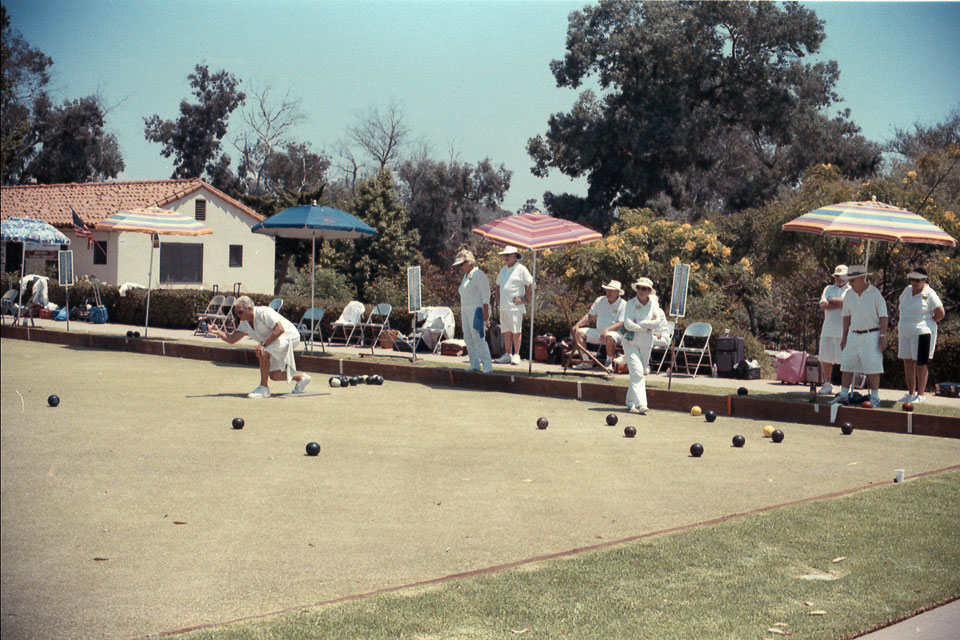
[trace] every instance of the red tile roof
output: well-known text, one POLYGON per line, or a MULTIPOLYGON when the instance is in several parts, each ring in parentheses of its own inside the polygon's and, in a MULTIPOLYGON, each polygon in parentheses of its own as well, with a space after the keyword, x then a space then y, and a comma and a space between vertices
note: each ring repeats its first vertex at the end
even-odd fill
POLYGON ((161 207, 187 196, 200 189, 205 189, 238 208, 258 220, 264 220, 263 216, 247 206, 199 179, 162 180, 10 186, 0 187, 0 214, 2 218, 25 217, 40 219, 56 226, 72 226, 71 206, 89 226, 94 227, 96 223, 121 210, 143 207, 154 205, 161 207))

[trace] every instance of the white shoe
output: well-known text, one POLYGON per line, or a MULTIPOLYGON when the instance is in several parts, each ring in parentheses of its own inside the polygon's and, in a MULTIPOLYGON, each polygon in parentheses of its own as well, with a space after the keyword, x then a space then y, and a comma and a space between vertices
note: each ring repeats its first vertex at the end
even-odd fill
POLYGON ((915 399, 914 395, 908 392, 902 397, 897 401, 900 402, 911 402, 915 401, 915 399))
POLYGON ((925 396, 923 395, 916 395, 912 401, 912 402, 917 403, 924 403, 925 401, 925 396))
POLYGON ((880 408, 881 404, 879 398, 875 398, 871 397, 869 399, 873 408, 880 408))
POLYGON ((520 354, 513 354, 511 363, 514 365, 520 365, 521 363, 521 359, 519 355, 520 354))
POLYGON ((576 370, 588 370, 593 369, 593 363, 589 362, 579 362, 581 363, 574 364, 572 368, 576 370))
POLYGON ((302 374, 302 378, 296 383, 294 388, 292 392, 294 394, 300 394, 304 393, 304 390, 311 380, 311 377, 305 374, 302 374))
POLYGON ((816 392, 820 395, 829 395, 833 393, 833 388, 831 382, 827 382, 816 392))
POLYGON ((494 361, 499 364, 512 364, 513 360, 512 355, 508 353, 505 353, 500 357, 494 361))
POLYGON ((271 394, 269 388, 262 385, 258 385, 253 391, 248 394, 248 398, 268 398, 271 394))

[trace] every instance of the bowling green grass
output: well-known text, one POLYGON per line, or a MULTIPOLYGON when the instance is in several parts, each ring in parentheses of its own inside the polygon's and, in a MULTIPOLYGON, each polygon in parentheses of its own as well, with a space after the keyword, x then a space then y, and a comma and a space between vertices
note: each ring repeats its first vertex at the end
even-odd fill
POLYGON ((785 634, 806 639, 841 639, 960 595, 960 471, 954 470, 894 485, 887 485, 838 498, 807 503, 597 551, 476 578, 455 580, 425 589, 405 591, 238 624, 187 635, 190 639, 277 638, 653 638, 783 638, 785 634))

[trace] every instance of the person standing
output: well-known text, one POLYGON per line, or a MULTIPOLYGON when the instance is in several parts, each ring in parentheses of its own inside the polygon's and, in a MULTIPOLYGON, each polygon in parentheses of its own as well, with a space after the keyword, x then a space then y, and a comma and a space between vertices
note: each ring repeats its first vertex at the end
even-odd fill
POLYGON ((617 330, 621 333, 625 359, 628 366, 630 382, 626 396, 626 405, 629 411, 641 414, 647 413, 647 399, 645 387, 645 373, 652 348, 654 334, 663 330, 666 324, 666 318, 659 304, 652 282, 649 278, 643 277, 631 284, 636 293, 636 298, 626 303, 623 321, 612 325, 609 330, 617 330))
POLYGON ((525 304, 530 302, 533 278, 524 265, 520 263, 522 256, 515 246, 507 246, 498 254, 504 256, 505 264, 497 276, 497 297, 500 310, 500 326, 504 338, 505 354, 496 361, 502 364, 520 364, 520 351, 523 319, 526 309, 525 304))
POLYGON ((230 334, 211 324, 209 332, 229 344, 233 344, 248 336, 257 341, 256 354, 260 367, 260 385, 247 395, 251 398, 270 398, 269 380, 281 380, 294 381, 295 385, 292 393, 301 395, 311 380, 310 376, 296 371, 294 349, 300 341, 299 333, 292 323, 271 308, 263 306, 254 306, 252 299, 245 295, 237 298, 234 307, 234 313, 241 321, 236 330, 230 334))
POLYGON ((851 288, 844 296, 842 310, 843 328, 841 342, 842 353, 841 357, 842 387, 832 404, 846 404, 854 373, 866 373, 870 388, 870 402, 874 408, 879 408, 879 380, 883 370, 883 352, 887 346, 886 332, 888 324, 888 316, 886 304, 879 290, 866 281, 867 271, 865 266, 857 265, 848 268, 847 278, 851 288))
POLYGON ((490 289, 489 280, 485 273, 478 268, 474 255, 469 250, 461 250, 457 255, 453 264, 454 267, 460 266, 463 275, 459 290, 461 305, 461 320, 464 338, 467 347, 471 371, 481 371, 486 374, 492 372, 492 362, 488 344, 484 339, 485 328, 490 318, 490 289))
POLYGON ((945 316, 945 311, 939 296, 929 285, 926 271, 921 268, 914 268, 908 275, 909 284, 901 294, 899 300, 899 319, 898 332, 899 342, 898 357, 903 360, 907 389, 907 394, 900 399, 901 402, 924 402, 924 394, 928 378, 928 363, 934 353, 938 324, 945 316))
POLYGON ((834 281, 824 289, 820 299, 819 306, 824 313, 824 320, 820 336, 818 356, 824 383, 817 393, 826 395, 833 392, 833 387, 831 382, 835 364, 840 362, 842 350, 840 345, 843 331, 842 316, 843 297, 849 289, 846 279, 847 273, 847 265, 838 265, 832 275, 834 281))
MULTIPOLYGON (((611 325, 623 322, 626 302, 622 297, 624 292, 619 281, 613 280, 602 286, 605 294, 596 299, 590 309, 572 328, 574 339, 581 349, 587 350, 586 343, 595 345, 604 344, 606 349, 606 366, 609 367, 616 356, 616 350, 621 340, 621 336, 616 330, 610 331, 611 325), (595 327, 583 328, 591 322, 595 322, 595 327)), ((592 363, 581 363, 584 368, 592 368, 592 363)))

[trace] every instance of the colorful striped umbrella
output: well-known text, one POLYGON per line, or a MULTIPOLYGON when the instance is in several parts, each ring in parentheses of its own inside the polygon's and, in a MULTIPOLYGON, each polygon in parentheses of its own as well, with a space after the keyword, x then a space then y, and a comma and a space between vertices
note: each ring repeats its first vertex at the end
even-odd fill
POLYGON ((159 235, 170 235, 193 236, 212 234, 213 230, 194 219, 180 214, 176 212, 155 207, 146 207, 115 213, 96 224, 97 230, 143 233, 152 235, 150 265, 148 277, 147 297, 144 336, 148 333, 153 263, 153 249, 159 245, 159 235))
POLYGON ((534 279, 531 295, 531 306, 528 372, 532 372, 534 319, 535 313, 535 287, 537 251, 585 243, 601 239, 601 234, 578 223, 545 215, 539 212, 532 212, 508 216, 490 222, 473 229, 473 233, 499 244, 515 246, 533 251, 533 268, 532 275, 534 279))
POLYGON ((956 246, 956 240, 944 231, 924 218, 909 211, 879 202, 875 198, 871 201, 847 202, 826 206, 807 213, 783 225, 782 230, 814 233, 837 237, 864 239, 868 241, 865 265, 869 259, 871 240, 956 246))

